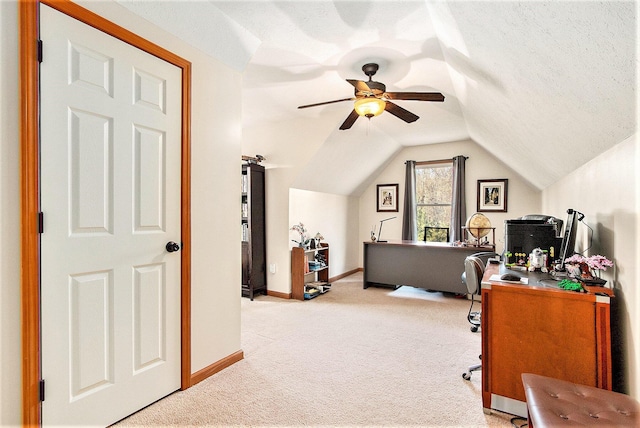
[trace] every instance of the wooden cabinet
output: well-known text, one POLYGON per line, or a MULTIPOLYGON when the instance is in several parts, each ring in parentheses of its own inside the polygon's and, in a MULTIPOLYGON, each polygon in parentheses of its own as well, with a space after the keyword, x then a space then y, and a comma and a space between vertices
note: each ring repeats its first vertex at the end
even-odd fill
POLYGON ((261 293, 266 294, 267 290, 266 277, 266 243, 265 234, 266 230, 265 213, 265 168, 257 164, 249 163, 242 166, 242 291, 242 296, 253 300, 255 294, 261 293))
POLYGON ((488 265, 482 283, 482 391, 483 407, 487 410, 493 409, 522 416, 527 414, 526 399, 521 377, 522 373, 532 373, 605 389, 612 390, 610 306, 614 291, 600 287, 586 287, 586 293, 562 290, 550 284, 556 283, 547 274, 535 273, 519 273, 528 279, 528 285, 501 282, 494 279, 507 271, 499 265, 488 265))
POLYGON ((291 270, 292 292, 292 298, 300 300, 310 299, 329 291, 331 285, 329 282, 329 247, 325 242, 320 248, 312 249, 306 249, 298 247, 291 248, 291 270), (314 288, 318 292, 312 291, 314 288))

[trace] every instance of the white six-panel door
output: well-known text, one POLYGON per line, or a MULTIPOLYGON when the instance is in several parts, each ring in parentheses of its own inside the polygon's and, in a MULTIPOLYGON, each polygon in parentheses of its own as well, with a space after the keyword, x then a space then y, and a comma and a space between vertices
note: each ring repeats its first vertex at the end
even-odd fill
POLYGON ((180 244, 181 72, 182 70, 41 4, 40 28, 44 56, 41 68, 41 200, 44 230, 41 236, 41 268, 42 374, 47 388, 41 417, 44 425, 108 425, 180 388, 180 252, 167 252, 166 245, 170 240, 180 244))

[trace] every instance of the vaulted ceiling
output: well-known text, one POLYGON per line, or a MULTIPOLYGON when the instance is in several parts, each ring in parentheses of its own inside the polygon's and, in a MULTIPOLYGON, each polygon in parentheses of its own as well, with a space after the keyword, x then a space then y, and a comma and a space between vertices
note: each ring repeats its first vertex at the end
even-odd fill
POLYGON ((270 129, 291 130, 289 137, 281 138, 278 145, 266 145, 268 161, 284 159, 287 150, 309 138, 319 139, 309 160, 309 168, 332 169, 319 182, 301 180, 298 187, 344 194, 357 194, 394 153, 406 146, 456 141, 471 138, 507 164, 540 190, 636 132, 637 120, 637 1, 438 1, 428 0, 320 1, 185 1, 165 2, 120 0, 121 4, 237 70, 243 73, 243 127, 246 136, 269 134, 270 129), (373 79, 385 83, 388 91, 437 91, 446 95, 443 103, 404 101, 395 102, 421 118, 410 125, 387 113, 371 119, 359 118, 350 130, 337 129, 353 108, 351 100, 300 110, 296 106, 351 97, 354 89, 345 79, 366 79, 360 67, 370 61, 381 65, 373 79), (309 129, 309 133, 301 135, 301 129, 309 129), (327 185, 327 177, 335 180, 327 185))

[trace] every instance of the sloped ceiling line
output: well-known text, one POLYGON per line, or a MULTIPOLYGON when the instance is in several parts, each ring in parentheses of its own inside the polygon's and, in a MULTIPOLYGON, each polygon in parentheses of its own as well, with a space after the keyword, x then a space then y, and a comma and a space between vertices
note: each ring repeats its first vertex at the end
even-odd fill
POLYGON ((268 150, 283 151, 270 157, 283 158, 306 147, 299 147, 300 129, 313 121, 310 152, 300 156, 313 164, 330 158, 336 170, 350 171, 350 177, 306 179, 297 184, 313 190, 342 194, 356 194, 392 153, 401 147, 473 139, 515 170, 540 190, 631 135, 636 130, 637 1, 594 2, 550 1, 483 2, 419 0, 325 1, 179 1, 171 2, 120 0, 121 4, 243 73, 242 118, 246 146, 257 147, 263 135, 278 135, 277 145, 272 143, 268 150), (364 78, 360 68, 372 59, 382 65, 375 78, 394 90, 436 90, 446 95, 444 104, 406 101, 398 104, 421 117, 409 125, 386 113, 367 122, 359 119, 349 131, 336 131, 352 108, 347 102, 300 110, 299 105, 347 97, 351 94, 346 78, 364 78), (367 159, 354 164, 353 159, 367 159))

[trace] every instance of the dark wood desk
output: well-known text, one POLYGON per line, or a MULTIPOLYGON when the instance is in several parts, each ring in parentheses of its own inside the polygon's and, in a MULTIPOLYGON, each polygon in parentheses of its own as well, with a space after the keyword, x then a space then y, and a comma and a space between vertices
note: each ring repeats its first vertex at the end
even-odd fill
POLYGON ((373 242, 364 242, 364 289, 372 285, 381 285, 392 286, 407 285, 430 290, 462 294, 467 294, 466 285, 462 283, 461 275, 464 270, 464 261, 466 257, 472 254, 485 251, 493 251, 493 247, 455 246, 448 243, 444 243, 413 241, 402 241, 398 240, 383 243, 373 242))
POLYGON ((522 373, 533 373, 611 390, 612 386, 611 359, 610 304, 613 293, 611 289, 599 287, 588 287, 589 292, 581 293, 559 289, 548 274, 515 272, 520 275, 530 277, 528 286, 489 280, 492 275, 506 272, 505 266, 489 264, 482 279, 482 397, 485 414, 492 409, 527 417, 526 400, 521 378, 522 373))

